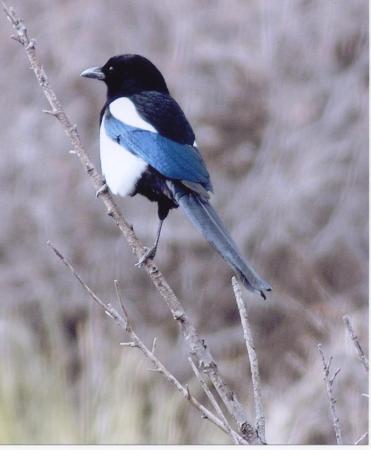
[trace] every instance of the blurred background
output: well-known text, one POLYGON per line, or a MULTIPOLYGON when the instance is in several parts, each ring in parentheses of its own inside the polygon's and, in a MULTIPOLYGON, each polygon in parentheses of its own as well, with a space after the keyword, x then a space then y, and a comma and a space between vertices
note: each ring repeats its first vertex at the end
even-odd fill
MULTIPOLYGON (((352 443, 368 429, 368 380, 346 333, 341 316, 348 313, 366 351, 368 340, 368 6, 367 0, 163 0, 89 0, 8 0, 26 22, 52 84, 72 121, 77 122, 83 143, 98 165, 98 116, 105 97, 104 85, 78 77, 84 68, 103 64, 112 54, 140 53, 152 60, 166 77, 170 90, 188 116, 212 176, 215 192, 212 200, 246 257, 275 290, 265 303, 256 295, 246 294, 260 364, 269 443, 321 444, 335 442, 317 346, 320 341, 326 354, 334 356, 333 368, 342 368, 334 387, 345 443, 352 443)), ((24 52, 9 36, 12 32, 4 16, 0 26, 2 92, 0 182, 0 275, 1 297, 0 332, 0 443, 229 443, 228 437, 201 418, 161 376, 147 370, 151 367, 138 350, 118 346, 125 339, 111 321, 95 306, 45 244, 49 238, 69 257, 86 281, 107 301, 115 302, 113 280, 119 279, 135 329, 148 346, 157 335, 159 359, 200 399, 206 401, 186 360, 187 349, 171 316, 143 270, 134 267, 135 259, 92 188, 58 122, 40 112, 46 102, 28 66, 24 52)), ((165 225, 157 261, 216 358, 225 377, 253 417, 251 382, 240 322, 230 283, 231 273, 224 262, 195 231, 180 211, 172 212, 165 225)), ((156 207, 143 198, 118 200, 126 217, 146 245, 153 241, 157 223, 156 207)))

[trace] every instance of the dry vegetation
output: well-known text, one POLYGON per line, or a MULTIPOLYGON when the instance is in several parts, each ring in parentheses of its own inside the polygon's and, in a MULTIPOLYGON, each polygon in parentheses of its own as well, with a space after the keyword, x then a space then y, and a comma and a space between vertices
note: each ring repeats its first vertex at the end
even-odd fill
MULTIPOLYGON (((365 347, 368 335, 368 196, 368 4, 366 0, 248 0, 75 1, 13 0, 12 4, 25 19, 37 40, 49 77, 72 119, 79 124, 81 135, 94 160, 98 161, 98 112, 104 98, 103 87, 77 77, 83 68, 103 63, 112 54, 129 52, 145 54, 161 68, 172 91, 189 116, 213 178, 216 193, 214 201, 236 239, 255 266, 272 284, 275 290, 267 302, 251 299, 250 312, 260 364, 267 423, 267 440, 271 443, 335 443, 317 348, 318 341, 341 369, 334 386, 344 442, 353 443, 367 428, 368 405, 366 377, 344 327, 342 316, 348 314, 365 347)), ((135 268, 133 256, 97 200, 79 165, 67 154, 68 143, 56 122, 38 112, 46 106, 21 50, 10 40, 4 17, 0 30, 2 81, 0 188, 0 277, 1 293, 0 340, 0 443, 224 443, 229 439, 198 416, 162 378, 146 370, 148 363, 134 350, 118 347, 121 336, 55 260, 45 243, 48 238, 54 240, 74 262, 89 283, 105 298, 114 299, 113 278, 119 279, 129 301, 128 310, 139 334, 150 344, 157 335, 159 355, 177 376, 202 398, 185 356, 186 350, 169 315, 152 288, 144 272, 135 268)), ((180 212, 174 212, 166 223, 157 262, 207 339, 226 377, 252 412, 249 370, 236 304, 233 299, 228 268, 190 226, 180 212)), ((156 224, 156 209, 146 201, 138 198, 121 200, 122 209, 144 242, 152 242, 156 224)))

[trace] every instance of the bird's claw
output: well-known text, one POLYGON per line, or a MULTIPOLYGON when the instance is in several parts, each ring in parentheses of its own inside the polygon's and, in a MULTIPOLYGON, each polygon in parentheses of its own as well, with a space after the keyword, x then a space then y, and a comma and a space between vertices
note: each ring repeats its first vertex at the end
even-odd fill
POLYGON ((145 252, 139 260, 135 265, 136 267, 141 268, 147 261, 152 260, 154 259, 156 252, 156 248, 154 247, 150 247, 152 248, 147 248, 145 252))

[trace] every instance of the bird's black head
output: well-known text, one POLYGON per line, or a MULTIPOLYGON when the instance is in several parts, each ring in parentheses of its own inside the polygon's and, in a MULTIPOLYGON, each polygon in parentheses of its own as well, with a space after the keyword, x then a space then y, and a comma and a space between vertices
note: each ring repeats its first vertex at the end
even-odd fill
POLYGON ((130 96, 145 91, 156 91, 164 93, 169 92, 164 79, 160 71, 149 60, 142 56, 133 54, 127 54, 112 57, 101 67, 93 67, 82 72, 81 76, 89 78, 93 78, 104 81, 107 86, 107 96, 109 100, 123 96, 130 96))

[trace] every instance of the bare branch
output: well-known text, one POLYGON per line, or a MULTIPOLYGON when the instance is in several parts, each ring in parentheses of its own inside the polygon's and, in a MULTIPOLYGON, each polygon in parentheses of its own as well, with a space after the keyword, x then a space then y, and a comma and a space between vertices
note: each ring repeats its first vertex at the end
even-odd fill
POLYGON ((239 445, 240 441, 232 429, 227 420, 217 401, 208 386, 207 383, 197 368, 193 361, 191 357, 188 357, 188 360, 192 368, 204 391, 209 399, 215 410, 217 414, 224 424, 235 443, 239 445))
POLYGON ((360 344, 359 339, 356 334, 355 334, 351 323, 349 317, 345 315, 343 318, 346 328, 353 342, 354 346, 363 366, 368 374, 369 370, 369 366, 368 359, 363 350, 360 344))
POLYGON ((244 299, 243 298, 240 286, 236 278, 232 277, 232 284, 240 315, 243 329, 244 337, 249 358, 252 378, 256 420, 256 428, 259 436, 263 443, 266 443, 265 436, 265 419, 262 401, 260 378, 257 354, 256 354, 254 342, 248 318, 248 314, 244 299))
POLYGON ((368 432, 365 432, 360 438, 355 441, 354 445, 359 445, 362 441, 368 437, 368 432))
MULTIPOLYGON (((153 283, 170 310, 174 319, 178 321, 184 338, 188 345, 190 353, 197 359, 199 365, 208 376, 229 412, 237 423, 240 431, 246 440, 250 443, 261 443, 256 431, 247 418, 246 412, 234 393, 224 381, 205 341, 200 338, 179 300, 156 265, 148 259, 143 265, 153 283)), ((72 145, 74 151, 93 183, 96 192, 103 186, 104 181, 93 164, 82 144, 76 125, 71 123, 49 82, 47 75, 37 56, 35 41, 28 38, 27 30, 22 21, 18 19, 14 11, 2 3, 4 12, 15 30, 21 44, 24 48, 32 69, 49 104, 52 111, 58 111, 54 116, 62 126, 72 145)), ((132 228, 126 221, 113 199, 110 191, 103 191, 99 197, 103 202, 107 210, 108 215, 112 218, 126 239, 131 249, 138 259, 145 253, 144 245, 139 241, 132 228)))
MULTIPOLYGON (((150 360, 154 367, 154 371, 161 373, 190 403, 194 407, 201 413, 202 417, 208 419, 226 433, 230 434, 229 428, 216 416, 204 406, 194 397, 189 393, 189 389, 183 386, 145 345, 139 337, 134 331, 127 314, 119 288, 117 280, 115 280, 115 286, 117 295, 120 300, 120 303, 124 311, 122 316, 112 305, 106 303, 86 284, 73 266, 51 242, 47 243, 58 257, 72 273, 95 303, 96 303, 107 313, 108 317, 112 318, 124 331, 128 333, 131 340, 128 342, 123 342, 119 345, 126 347, 136 347, 140 349, 146 358, 150 360)), ((234 432, 233 439, 237 439, 241 443, 248 443, 240 436, 234 432)))
POLYGON ((325 385, 329 402, 330 413, 332 417, 333 425, 335 431, 336 439, 338 445, 343 445, 339 418, 336 411, 336 400, 333 393, 333 385, 336 377, 340 371, 340 368, 335 371, 334 375, 330 378, 330 366, 333 359, 331 355, 327 363, 321 344, 318 344, 318 349, 321 357, 323 369, 325 385))
POLYGON ((51 241, 47 241, 47 245, 52 248, 52 249, 56 255, 60 258, 64 265, 71 271, 74 276, 88 293, 93 300, 107 312, 111 314, 111 316, 112 316, 111 312, 102 300, 86 285, 74 268, 71 264, 54 245, 51 241))

